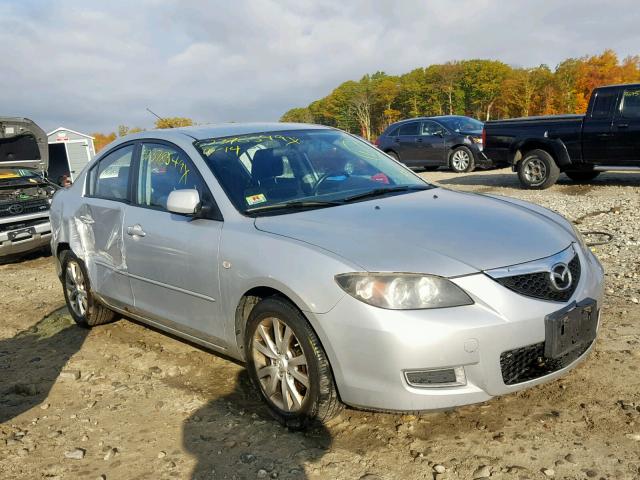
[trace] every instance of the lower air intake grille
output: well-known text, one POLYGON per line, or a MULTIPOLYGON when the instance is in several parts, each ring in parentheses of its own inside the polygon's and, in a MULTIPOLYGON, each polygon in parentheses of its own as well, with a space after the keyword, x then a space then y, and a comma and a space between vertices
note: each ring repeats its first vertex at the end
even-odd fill
POLYGON ((545 343, 539 343, 504 352, 500 355, 500 362, 503 380, 506 385, 512 385, 536 379, 554 372, 566 367, 587 351, 591 343, 585 344, 561 357, 554 359, 544 358, 545 343))

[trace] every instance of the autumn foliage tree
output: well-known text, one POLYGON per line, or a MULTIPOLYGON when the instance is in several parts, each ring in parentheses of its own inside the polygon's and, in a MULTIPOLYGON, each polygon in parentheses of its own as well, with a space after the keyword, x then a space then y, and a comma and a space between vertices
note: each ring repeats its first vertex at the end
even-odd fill
POLYGON ((400 119, 421 116, 455 114, 472 116, 482 120, 523 116, 574 113, 584 113, 591 93, 595 87, 608 84, 640 82, 640 56, 633 56, 620 60, 612 50, 605 50, 602 54, 568 59, 562 62, 553 69, 546 65, 530 68, 513 67, 499 61, 478 59, 459 61, 419 68, 398 76, 386 75, 383 71, 364 76, 358 81, 347 81, 335 88, 330 94, 304 107, 295 108, 283 114, 281 121, 318 123, 341 128, 369 139, 380 134, 389 124, 400 119))

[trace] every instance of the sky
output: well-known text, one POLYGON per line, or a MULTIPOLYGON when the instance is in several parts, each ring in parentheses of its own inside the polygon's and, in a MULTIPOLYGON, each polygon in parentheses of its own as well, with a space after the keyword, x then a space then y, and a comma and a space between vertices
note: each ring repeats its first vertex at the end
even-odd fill
POLYGON ((640 54, 640 7, 637 0, 612 0, 608 2, 589 0, 369 0, 249 0, 215 1, 176 0, 88 1, 0 0, 0 116, 26 116, 48 131, 60 126, 83 132, 112 132, 121 124, 151 129, 155 120, 146 107, 163 116, 185 116, 201 123, 257 121, 277 121, 285 111, 325 96, 341 82, 379 71, 397 75, 435 63, 473 58, 497 59, 516 66, 556 65, 565 58, 597 54, 610 47, 621 57, 640 54))

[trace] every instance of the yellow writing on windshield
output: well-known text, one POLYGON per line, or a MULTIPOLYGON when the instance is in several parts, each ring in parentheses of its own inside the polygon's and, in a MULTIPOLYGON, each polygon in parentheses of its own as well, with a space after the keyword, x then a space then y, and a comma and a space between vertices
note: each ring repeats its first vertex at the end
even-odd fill
POLYGON ((298 137, 283 135, 261 135, 256 135, 236 137, 230 137, 212 141, 201 145, 202 152, 209 158, 217 152, 229 152, 234 153, 239 156, 248 149, 258 144, 268 142, 279 142, 272 147, 284 147, 294 145, 301 145, 302 139, 298 137))

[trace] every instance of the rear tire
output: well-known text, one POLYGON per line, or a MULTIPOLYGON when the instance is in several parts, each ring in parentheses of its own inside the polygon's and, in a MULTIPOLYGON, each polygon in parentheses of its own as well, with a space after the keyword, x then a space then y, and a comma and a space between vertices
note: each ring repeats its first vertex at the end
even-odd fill
POLYGON ((518 164, 517 171, 520 182, 523 187, 527 189, 545 189, 551 187, 559 179, 560 171, 553 158, 546 150, 536 149, 525 153, 524 157, 518 164))
POLYGON ((259 302, 252 310, 246 327, 245 348, 249 376, 274 417, 285 426, 295 430, 304 428, 315 421, 326 422, 338 414, 342 408, 328 360, 318 338, 306 319, 296 307, 286 300, 271 296, 259 302))
POLYGON ((595 171, 568 171, 564 173, 572 180, 576 182, 587 182, 592 180, 596 178, 601 172, 595 171))
POLYGON ((388 155, 394 159, 394 160, 399 161, 400 161, 399 155, 392 151, 387 151, 389 152, 384 152, 388 155))
POLYGON ((103 305, 98 302, 93 293, 90 286, 88 273, 84 264, 74 253, 69 250, 65 250, 60 255, 60 261, 62 268, 62 281, 64 294, 67 307, 72 317, 77 324, 84 327, 93 327, 111 322, 115 318, 115 313, 103 305))
POLYGON ((470 149, 464 146, 460 146, 451 151, 449 158, 449 168, 456 173, 467 173, 473 171, 475 168, 475 160, 473 154, 470 149))

